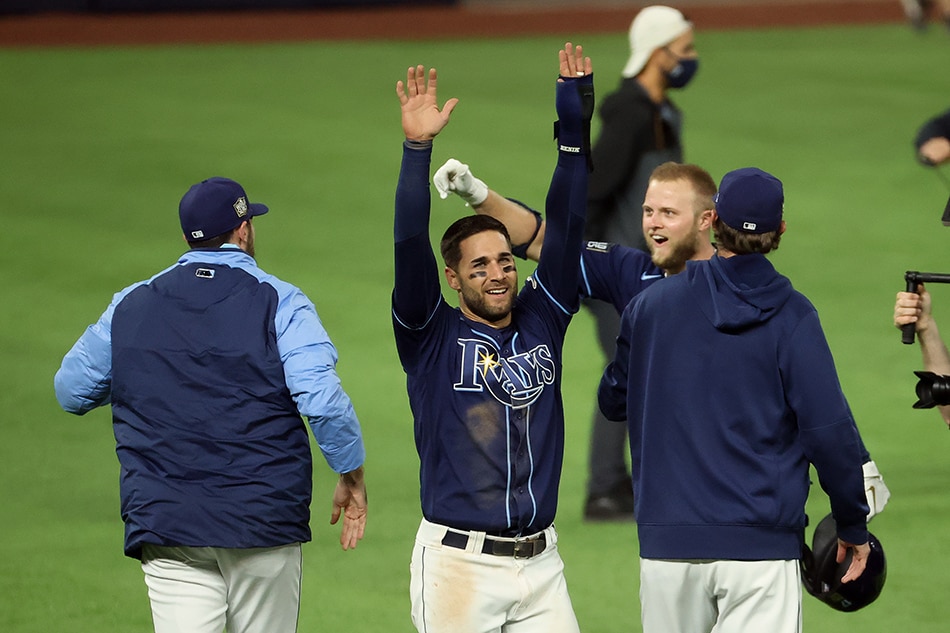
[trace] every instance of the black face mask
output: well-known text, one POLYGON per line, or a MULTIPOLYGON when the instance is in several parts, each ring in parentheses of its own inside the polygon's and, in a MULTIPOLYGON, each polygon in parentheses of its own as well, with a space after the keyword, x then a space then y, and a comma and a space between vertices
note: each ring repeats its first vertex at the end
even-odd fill
POLYGON ((671 88, 677 89, 685 87, 691 80, 696 73, 698 69, 699 62, 698 58, 687 58, 683 59, 679 59, 677 65, 671 70, 665 73, 668 85, 671 88))

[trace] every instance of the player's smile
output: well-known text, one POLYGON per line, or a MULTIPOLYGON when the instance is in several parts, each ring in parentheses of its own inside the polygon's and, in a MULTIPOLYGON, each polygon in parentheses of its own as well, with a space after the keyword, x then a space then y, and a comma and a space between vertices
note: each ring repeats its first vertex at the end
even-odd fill
MULTIPOLYGON (((507 282, 498 280, 492 280, 483 287, 483 295, 485 295, 485 304, 496 305, 499 309, 510 310, 511 306, 511 287, 507 282)), ((507 272, 502 274, 507 277, 507 272)))

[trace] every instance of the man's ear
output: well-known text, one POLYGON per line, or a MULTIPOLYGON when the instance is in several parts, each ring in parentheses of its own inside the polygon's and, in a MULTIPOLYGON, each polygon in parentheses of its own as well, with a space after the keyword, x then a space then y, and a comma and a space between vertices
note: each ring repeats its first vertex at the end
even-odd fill
POLYGON ((715 211, 712 209, 706 209, 701 212, 699 216, 700 220, 699 225, 699 230, 707 230, 711 228, 715 214, 715 211))
POLYGON ((447 282, 452 289, 456 291, 460 291, 460 285, 457 273, 450 267, 446 266, 444 269, 445 279, 446 277, 447 282))

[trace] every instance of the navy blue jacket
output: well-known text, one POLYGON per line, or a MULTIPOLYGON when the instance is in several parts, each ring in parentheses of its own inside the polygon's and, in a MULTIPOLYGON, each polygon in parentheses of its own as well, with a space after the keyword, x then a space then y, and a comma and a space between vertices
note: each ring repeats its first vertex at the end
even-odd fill
POLYGON ((248 254, 227 244, 220 249, 188 251, 174 266, 117 294, 97 323, 89 327, 65 357, 55 379, 56 394, 65 411, 81 414, 111 401, 120 476, 121 511, 126 526, 125 553, 139 559, 143 544, 245 548, 275 546, 310 540, 309 514, 312 480, 312 460, 307 430, 300 414, 305 415, 329 464, 338 472, 348 472, 362 465, 365 455, 359 423, 335 372, 337 355, 310 301, 296 288, 262 271, 248 254))

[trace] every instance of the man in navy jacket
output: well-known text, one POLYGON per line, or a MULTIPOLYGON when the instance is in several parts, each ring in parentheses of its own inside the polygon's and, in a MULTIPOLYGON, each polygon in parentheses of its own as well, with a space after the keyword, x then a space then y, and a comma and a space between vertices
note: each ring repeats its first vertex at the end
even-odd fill
POLYGON ((354 548, 363 535, 366 515, 366 495, 362 468, 365 452, 359 421, 334 369, 338 355, 310 301, 299 289, 264 272, 256 265, 252 219, 269 211, 262 203, 249 203, 243 187, 232 180, 215 176, 193 186, 180 201, 179 212, 183 235, 191 248, 173 266, 118 293, 96 323, 88 327, 63 360, 54 380, 57 399, 65 411, 79 415, 111 403, 117 455, 121 466, 120 491, 126 555, 142 561, 156 633, 292 633, 296 630, 301 578, 301 543, 308 541, 313 462, 304 415, 328 463, 340 476, 334 495, 331 524, 343 514, 342 548, 354 548))

